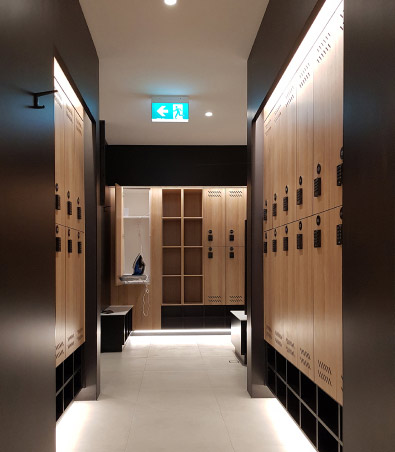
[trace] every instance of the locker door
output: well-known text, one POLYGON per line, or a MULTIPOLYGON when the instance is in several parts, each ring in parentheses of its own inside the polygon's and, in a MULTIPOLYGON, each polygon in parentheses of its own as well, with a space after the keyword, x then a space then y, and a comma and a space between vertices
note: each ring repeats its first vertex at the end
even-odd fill
POLYGON ((56 366, 63 362, 66 356, 65 317, 66 277, 66 228, 60 225, 55 225, 56 247, 56 312, 55 335, 55 346, 56 366))
POLYGON ((122 285, 120 278, 124 273, 124 233, 123 214, 124 210, 123 205, 123 188, 117 184, 115 184, 115 247, 115 285, 122 285))
POLYGON ((313 251, 314 297, 314 338, 315 382, 326 392, 340 403, 342 403, 342 316, 342 259, 341 208, 336 208, 314 217, 313 251))
POLYGON ((244 305, 245 301, 245 250, 243 246, 231 247, 226 247, 225 255, 226 263, 226 305, 244 305))
POLYGON ((204 246, 209 246, 213 247, 220 246, 225 246, 225 239, 224 235, 225 231, 225 188, 209 188, 203 190, 204 196, 204 220, 203 218, 204 225, 203 240, 204 246))
POLYGON ((76 331, 77 333, 77 316, 79 292, 78 284, 78 275, 79 271, 77 253, 77 231, 68 228, 66 234, 66 313, 66 358, 76 350, 77 346, 76 331))
POLYGON ((79 115, 75 112, 75 127, 74 134, 75 156, 75 163, 76 185, 75 187, 76 191, 76 210, 75 214, 76 228, 81 231, 85 231, 85 214, 84 179, 84 141, 83 122, 79 115))
POLYGON ((314 304, 312 255, 313 251, 312 230, 312 217, 295 222, 292 232, 294 238, 295 258, 295 300, 298 326, 297 329, 297 352, 298 362, 297 367, 306 375, 314 381, 314 304))
POLYGON ((343 129, 343 11, 343 4, 341 4, 317 42, 314 51, 314 156, 313 168, 314 172, 314 182, 312 187, 314 191, 313 212, 317 213, 342 205, 342 183, 343 129))
POLYGON ((272 309, 272 314, 274 337, 274 346, 281 354, 285 355, 284 337, 283 298, 284 294, 283 285, 285 280, 284 275, 284 259, 282 251, 282 237, 279 229, 274 229, 272 233, 271 242, 270 247, 271 245, 272 281, 271 291, 272 309))
POLYGON ((226 300, 225 299, 225 247, 204 247, 204 294, 205 304, 210 305, 224 305, 226 300))
POLYGON ((77 266, 75 278, 76 292, 76 349, 85 342, 85 237, 83 232, 77 231, 76 246, 76 266, 77 266))
POLYGON ((263 281, 264 287, 263 286, 264 292, 264 337, 266 341, 274 347, 273 310, 274 306, 273 297, 273 264, 272 260, 273 254, 271 245, 272 243, 273 230, 264 231, 263 236, 263 273, 264 277, 263 281))
POLYGON ((292 202, 296 202, 296 215, 295 219, 301 219, 312 215, 313 203, 313 193, 311 189, 313 177, 313 162, 314 144, 313 140, 314 134, 313 111, 313 79, 312 56, 308 55, 297 75, 297 126, 296 169, 296 193, 291 194, 293 198, 292 202))
POLYGON ((226 245, 236 247, 245 245, 245 225, 247 205, 247 192, 246 188, 228 188, 225 190, 226 198, 226 222, 225 235, 226 245))
POLYGON ((296 247, 296 238, 294 233, 295 223, 292 223, 282 228, 282 250, 284 261, 283 289, 284 287, 283 305, 284 329, 285 356, 292 364, 297 365, 297 317, 295 297, 295 269, 296 247))
POLYGON ((64 108, 64 141, 65 163, 65 182, 66 204, 66 226, 76 228, 77 224, 75 219, 76 215, 76 181, 78 176, 75 171, 76 164, 76 160, 74 140, 74 116, 75 112, 73 106, 65 94, 64 96, 65 101, 64 108))
POLYGON ((281 174, 281 162, 280 157, 284 139, 283 132, 281 128, 282 124, 282 113, 283 115, 282 99, 280 99, 279 103, 275 106, 272 114, 273 116, 273 123, 272 140, 270 149, 272 154, 270 159, 271 165, 271 175, 272 189, 271 193, 272 197, 270 208, 271 208, 272 226, 275 228, 281 224, 280 219, 281 212, 280 211, 280 196, 282 184, 281 174))
MULTIPOLYGON (((263 158, 263 210, 264 221, 263 224, 263 230, 268 230, 272 228, 272 210, 271 206, 272 196, 272 182, 273 184, 272 175, 272 152, 273 130, 273 122, 272 115, 268 115, 270 116, 265 120, 264 129, 263 158)), ((258 124, 259 117, 256 123, 258 124)))
POLYGON ((285 93, 283 111, 280 121, 280 128, 281 132, 280 141, 281 142, 279 168, 280 174, 280 198, 278 201, 278 210, 279 224, 283 225, 294 221, 295 217, 296 208, 293 195, 295 191, 296 157, 296 91, 293 81, 287 89, 285 93))
POLYGON ((65 166, 64 133, 64 94, 56 80, 54 80, 54 88, 59 91, 54 94, 54 110, 55 132, 55 222, 60 225, 65 225, 65 213, 66 209, 65 192, 65 166))

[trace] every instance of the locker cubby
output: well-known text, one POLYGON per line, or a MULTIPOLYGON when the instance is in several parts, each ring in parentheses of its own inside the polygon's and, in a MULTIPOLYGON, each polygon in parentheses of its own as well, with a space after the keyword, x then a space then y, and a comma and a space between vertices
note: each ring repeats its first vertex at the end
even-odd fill
POLYGON ((195 304, 193 303, 199 304, 203 303, 203 280, 201 276, 184 276, 184 303, 187 304, 195 304))
POLYGON ((68 409, 67 408, 70 404, 73 401, 74 397, 73 380, 71 379, 66 385, 64 388, 64 410, 68 409))
POLYGON ((63 366, 61 363, 56 369, 56 392, 60 391, 64 383, 63 378, 63 366))
POLYGON ((335 437, 332 436, 324 426, 320 423, 318 423, 318 451, 321 452, 338 452, 338 448, 339 448, 338 442, 335 437))
POLYGON ((277 397, 284 407, 286 407, 286 400, 287 396, 286 385, 277 375, 276 389, 277 397))
POLYGON ((202 246, 202 219, 184 219, 184 246, 202 246))
POLYGON ((274 370, 275 366, 275 354, 276 356, 275 349, 273 347, 269 347, 271 348, 268 348, 267 358, 268 360, 268 364, 273 367, 274 370))
POLYGON ((74 369, 73 360, 73 355, 70 355, 64 362, 64 383, 66 383, 73 375, 73 367, 74 369))
POLYGON ((163 248, 163 275, 181 275, 181 248, 163 248))
POLYGON ((202 249, 198 248, 184 248, 184 275, 203 275, 202 253, 202 249))
POLYGON ((181 276, 171 277, 163 276, 163 304, 181 304, 181 276))
POLYGON ((288 388, 287 389, 287 410, 294 420, 299 424, 300 422, 300 402, 297 396, 288 388))
POLYGON ((286 366, 287 360, 281 354, 277 353, 276 354, 276 372, 281 376, 283 380, 286 380, 286 366))
POLYGON ((300 425, 302 430, 312 443, 316 446, 317 442, 317 421, 315 416, 302 404, 301 407, 301 420, 300 425))
POLYGON ((291 363, 287 360, 287 383, 299 396, 300 392, 300 373, 298 369, 291 363))
POLYGON ((74 380, 74 398, 79 393, 82 387, 82 375, 81 370, 79 370, 75 373, 74 380))
POLYGON ((268 380, 267 384, 270 390, 275 394, 276 392, 276 386, 275 379, 276 379, 274 371, 270 368, 268 368, 268 375, 267 373, 268 380))
POLYGON ((337 436, 339 435, 339 416, 340 416, 338 403, 323 391, 322 389, 318 388, 318 416, 327 427, 337 436))
POLYGON ((317 396, 316 398, 317 389, 316 384, 306 376, 302 373, 301 374, 301 397, 302 399, 311 410, 316 411, 316 410, 317 402, 316 404, 317 396))
POLYGON ((177 219, 163 219, 163 246, 181 246, 181 220, 177 219))
POLYGON ((165 217, 181 217, 181 189, 162 189, 162 207, 163 211, 162 216, 165 217))
POLYGON ((63 404, 63 391, 56 396, 56 422, 60 418, 63 413, 64 409, 63 404))
POLYGON ((184 189, 184 217, 202 217, 202 189, 184 189))

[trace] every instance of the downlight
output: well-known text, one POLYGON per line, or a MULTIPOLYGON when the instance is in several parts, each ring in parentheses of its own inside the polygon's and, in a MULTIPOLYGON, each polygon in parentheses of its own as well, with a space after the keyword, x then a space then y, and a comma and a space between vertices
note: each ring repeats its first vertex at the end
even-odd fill
POLYGON ((209 111, 205 113, 205 116, 208 117, 212 117, 213 115, 214 114, 210 111, 209 111))
POLYGON ((164 3, 169 6, 174 6, 177 2, 177 0, 164 0, 164 3))

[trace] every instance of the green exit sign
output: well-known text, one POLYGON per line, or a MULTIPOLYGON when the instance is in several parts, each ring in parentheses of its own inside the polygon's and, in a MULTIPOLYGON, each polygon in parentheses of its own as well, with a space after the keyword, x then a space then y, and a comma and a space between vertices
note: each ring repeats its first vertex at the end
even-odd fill
POLYGON ((167 96, 159 97, 152 98, 152 122, 189 122, 189 101, 187 97, 167 96))

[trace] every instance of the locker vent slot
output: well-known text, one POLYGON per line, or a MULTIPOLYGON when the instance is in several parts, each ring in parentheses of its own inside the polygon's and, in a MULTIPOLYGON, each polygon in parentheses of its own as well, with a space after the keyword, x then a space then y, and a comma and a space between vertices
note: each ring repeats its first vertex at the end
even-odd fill
POLYGON ((321 196, 321 177, 317 177, 319 178, 314 179, 314 197, 318 197, 321 196))
POLYGON ((278 337, 282 342, 283 338, 283 335, 276 330, 275 331, 275 336, 278 337))
POLYGON ((331 375, 332 375, 331 368, 331 367, 322 362, 323 361, 318 360, 318 375, 324 382, 330 386, 332 386, 331 375))
POLYGON ((287 338, 286 339, 286 349, 287 353, 294 357, 295 355, 295 347, 294 342, 287 338))
POLYGON ((206 298, 208 298, 208 302, 211 304, 222 304, 222 296, 210 296, 210 295, 206 298))
POLYGON ((302 250, 303 248, 303 234, 297 234, 297 248, 298 250, 302 250))
POLYGON ((267 242, 264 242, 264 254, 267 254, 267 249, 268 251, 267 246, 267 242))
POLYGON ((243 296, 239 295, 230 295, 229 298, 229 302, 232 304, 243 304, 244 302, 243 296))
POLYGON ((55 197, 55 209, 57 210, 61 210, 61 200, 60 195, 56 194, 55 197))
POLYGON ((273 252, 277 252, 277 240, 273 240, 272 243, 272 250, 273 252))
POLYGON ((56 237, 56 252, 61 252, 61 237, 56 237))
POLYGON ((277 203, 273 203, 272 208, 272 213, 273 217, 277 217, 277 203))
POLYGON ((343 164, 339 164, 338 166, 337 164, 337 186, 341 186, 343 182, 343 164))
POLYGON ((238 198, 242 198, 243 196, 243 191, 241 190, 229 190, 229 196, 231 197, 238 198))
POLYGON ((287 196, 283 198, 283 211, 288 211, 288 196, 287 196))
POLYGON ((342 224, 338 224, 336 229, 337 245, 342 245, 343 241, 342 226, 342 224))
POLYGON ((215 197, 220 198, 222 197, 222 193, 221 190, 208 190, 208 197, 215 197))
POLYGON ((279 332, 275 330, 275 341, 281 348, 283 345, 283 337, 279 332))
POLYGON ((310 366, 311 358, 310 353, 301 348, 300 347, 300 352, 301 356, 300 357, 300 361, 304 367, 305 366, 307 369, 311 370, 311 364, 310 366))
POLYGON ((320 248, 321 246, 321 230, 314 230, 314 248, 320 248))
POLYGON ((68 242, 68 253, 72 253, 72 247, 73 249, 72 244, 72 240, 69 239, 68 242))
POLYGON ((303 190, 304 189, 300 188, 296 190, 298 191, 297 192, 296 201, 297 205, 302 205, 303 203, 303 190))
POLYGON ((301 88, 306 84, 308 80, 311 76, 310 67, 310 63, 309 63, 304 66, 304 68, 300 71, 299 76, 299 87, 301 88))
POLYGON ((82 242, 80 241, 78 241, 78 254, 82 254, 82 242))
POLYGON ((72 203, 73 202, 69 201, 67 203, 67 213, 68 215, 72 215, 72 203))
POLYGON ((272 330, 270 326, 266 325, 266 333, 267 337, 269 337, 272 341, 272 330))
POLYGON ((62 342, 58 343, 56 346, 56 351, 58 351, 60 347, 61 348, 64 344, 63 340, 62 342))
POLYGON ((82 209, 79 205, 77 208, 77 218, 78 220, 82 220, 82 209))
POLYGON ((263 210, 263 217, 264 221, 267 221, 267 214, 268 212, 266 208, 263 210))
POLYGON ((283 237, 283 251, 288 251, 288 237, 283 237))

